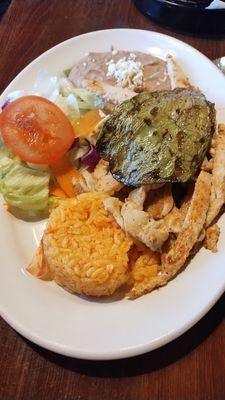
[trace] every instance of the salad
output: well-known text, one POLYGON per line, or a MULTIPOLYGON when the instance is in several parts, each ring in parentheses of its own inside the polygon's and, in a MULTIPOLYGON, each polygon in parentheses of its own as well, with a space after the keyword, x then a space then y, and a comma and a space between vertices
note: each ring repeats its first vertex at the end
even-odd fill
POLYGON ((99 161, 99 157, 95 149, 95 139, 92 131, 105 115, 101 110, 103 106, 102 99, 82 88, 75 88, 71 81, 65 75, 59 78, 49 76, 47 70, 41 70, 38 75, 32 92, 27 93, 23 91, 16 91, 10 94, 2 107, 0 127, 1 134, 0 155, 0 189, 8 209, 23 218, 45 217, 51 208, 57 205, 62 198, 74 196, 72 179, 80 169, 93 169, 99 161))

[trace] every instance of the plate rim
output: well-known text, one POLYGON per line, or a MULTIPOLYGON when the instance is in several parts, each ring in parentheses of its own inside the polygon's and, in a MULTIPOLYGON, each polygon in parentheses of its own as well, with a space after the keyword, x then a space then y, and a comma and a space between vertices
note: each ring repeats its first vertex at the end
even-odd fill
POLYGON ((180 328, 170 332, 146 344, 135 345, 123 348, 117 351, 99 352, 89 352, 84 349, 78 350, 73 350, 69 347, 58 343, 55 344, 48 340, 44 339, 38 335, 30 333, 28 329, 24 328, 13 318, 1 311, 1 316, 8 325, 32 343, 39 346, 45 350, 52 351, 57 354, 63 356, 80 359, 94 361, 105 361, 125 359, 138 356, 149 353, 170 343, 178 338, 187 332, 203 318, 213 307, 224 293, 225 289, 225 282, 223 286, 216 296, 193 318, 189 322, 184 324, 180 328))
POLYGON ((207 61, 211 63, 211 66, 224 77, 223 73, 219 70, 217 66, 204 54, 200 51, 194 47, 183 41, 174 37, 160 32, 149 30, 134 28, 113 28, 111 29, 104 29, 96 30, 78 35, 74 36, 63 41, 46 50, 34 59, 28 64, 13 78, 0 95, 0 103, 4 96, 10 86, 13 85, 14 81, 22 75, 29 67, 34 65, 44 56, 49 54, 57 48, 67 44, 75 39, 79 39, 85 37, 91 36, 97 34, 101 34, 107 32, 126 31, 130 31, 148 33, 164 38, 166 38, 181 44, 186 47, 190 49, 199 55, 203 56, 207 61))

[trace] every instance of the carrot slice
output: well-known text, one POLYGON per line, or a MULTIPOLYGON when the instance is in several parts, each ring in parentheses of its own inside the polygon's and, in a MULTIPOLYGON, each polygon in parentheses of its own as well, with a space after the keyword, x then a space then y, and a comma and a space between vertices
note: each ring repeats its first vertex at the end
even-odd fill
POLYGON ((74 197, 75 195, 72 183, 72 178, 77 178, 81 175, 79 173, 68 159, 66 154, 64 156, 52 164, 50 166, 51 170, 57 181, 61 189, 65 192, 68 197, 74 197))
POLYGON ((68 198, 68 197, 64 191, 59 187, 55 186, 54 184, 50 184, 49 188, 50 194, 60 198, 68 198))
POLYGON ((100 117, 99 112, 98 110, 92 110, 90 111, 89 111, 79 118, 75 120, 72 124, 74 129, 75 136, 78 137, 84 137, 88 135, 89 133, 93 131, 97 124, 102 118, 100 117))

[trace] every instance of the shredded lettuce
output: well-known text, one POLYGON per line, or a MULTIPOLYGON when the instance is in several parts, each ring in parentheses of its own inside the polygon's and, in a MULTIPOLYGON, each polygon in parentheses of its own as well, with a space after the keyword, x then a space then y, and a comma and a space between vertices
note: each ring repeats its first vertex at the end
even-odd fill
POLYGON ((50 173, 50 169, 48 165, 44 164, 35 164, 27 162, 26 161, 26 165, 31 168, 35 170, 41 171, 42 172, 46 172, 50 173))
POLYGON ((71 94, 66 97, 61 95, 60 94, 56 103, 62 110, 67 116, 67 117, 72 121, 80 116, 80 111, 78 103, 76 97, 72 94, 71 94))
POLYGON ((94 109, 99 108, 103 108, 104 104, 101 98, 92 93, 85 89, 81 88, 76 88, 70 80, 65 76, 64 77, 50 76, 46 69, 41 69, 38 73, 33 89, 28 91, 22 90, 18 90, 10 93, 7 99, 10 102, 22 96, 27 95, 37 95, 48 99, 58 105, 71 121, 88 111, 94 109))
MULTIPOLYGON (((47 213, 48 208, 49 188, 49 182, 50 176, 48 173, 31 169, 21 164, 15 159, 13 159, 6 155, 1 154, 0 157, 0 191, 2 194, 7 205, 14 207, 21 211, 24 217, 30 218, 33 217, 39 217, 47 213)), ((3 153, 5 150, 0 149, 3 153)))
POLYGON ((13 153, 9 148, 7 145, 2 142, 2 138, 0 141, 0 161, 3 157, 14 158, 15 158, 14 154, 13 153))
POLYGON ((76 98, 78 106, 79 106, 80 110, 89 110, 103 107, 103 103, 102 99, 94 94, 83 88, 76 88, 73 84, 68 78, 64 77, 63 77, 59 79, 60 89, 61 94, 65 97, 69 96, 73 95, 72 96, 76 98))
POLYGON ((34 92, 33 94, 41 96, 46 98, 52 101, 52 102, 56 102, 58 98, 60 91, 59 80, 57 76, 50 77, 48 71, 44 69, 43 69, 38 72, 35 84, 34 85, 34 92))
POLYGON ((67 77, 69 77, 70 73, 72 69, 73 68, 70 68, 63 70, 64 75, 67 77))
POLYGON ((51 211, 55 208, 59 206, 65 199, 57 197, 58 196, 50 195, 48 201, 48 207, 49 211, 51 211))
POLYGON ((64 77, 60 77, 59 79, 60 91, 61 94, 66 97, 72 93, 73 93, 74 87, 73 83, 68 78, 64 77))
POLYGON ((86 90, 87 89, 79 88, 74 88, 73 91, 74 95, 78 98, 78 103, 80 108, 83 109, 89 110, 99 108, 103 108, 103 102, 101 98, 86 90))

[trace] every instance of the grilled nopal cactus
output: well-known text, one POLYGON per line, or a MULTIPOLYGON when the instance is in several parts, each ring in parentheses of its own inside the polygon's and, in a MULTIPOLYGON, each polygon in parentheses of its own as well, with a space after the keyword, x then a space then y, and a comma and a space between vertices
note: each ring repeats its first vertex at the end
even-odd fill
POLYGON ((201 164, 210 145, 211 139, 215 129, 215 108, 213 104, 207 101, 204 95, 199 92, 188 89, 176 89, 172 91, 152 92, 144 92, 123 103, 115 109, 106 121, 102 128, 101 134, 97 142, 97 148, 102 158, 108 161, 110 170, 114 178, 128 185, 137 186, 155 183, 176 182, 185 182, 191 179, 196 173, 201 164))

